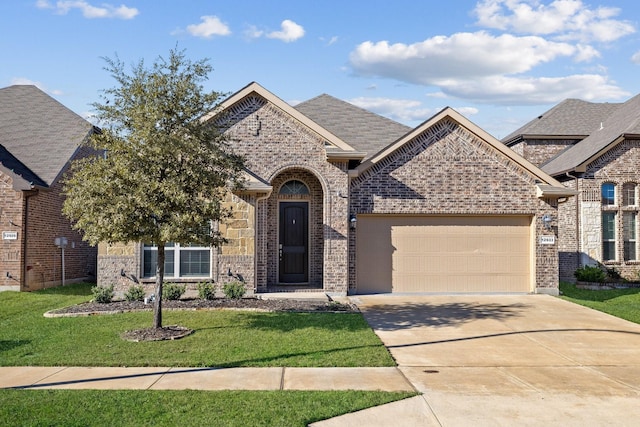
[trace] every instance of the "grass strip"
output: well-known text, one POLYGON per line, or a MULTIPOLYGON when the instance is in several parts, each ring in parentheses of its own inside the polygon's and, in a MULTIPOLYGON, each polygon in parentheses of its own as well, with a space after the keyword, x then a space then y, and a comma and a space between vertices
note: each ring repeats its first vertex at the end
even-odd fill
POLYGON ((640 288, 612 289, 595 290, 583 289, 577 288, 573 283, 560 282, 561 298, 585 306, 601 311, 632 322, 640 324, 640 288))
POLYGON ((205 425, 246 427, 251 426, 305 426, 310 423, 413 396, 417 393, 345 391, 155 391, 107 390, 0 390, 0 420, 3 426, 115 426, 201 426, 205 425))

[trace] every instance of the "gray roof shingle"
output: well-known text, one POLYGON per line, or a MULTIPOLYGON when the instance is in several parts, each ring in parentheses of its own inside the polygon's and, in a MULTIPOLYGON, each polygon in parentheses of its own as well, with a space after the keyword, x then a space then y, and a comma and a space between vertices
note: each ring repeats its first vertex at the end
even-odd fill
POLYGON ((558 104, 543 114, 532 120, 502 139, 502 142, 508 145, 515 140, 524 135, 547 136, 552 136, 561 137, 565 136, 580 137, 586 137, 599 128, 601 123, 623 104, 617 103, 593 103, 576 99, 567 99, 558 104))
POLYGON ((557 156, 542 166, 543 170, 551 175, 555 175, 569 171, 582 164, 621 137, 626 136, 640 137, 640 94, 623 103, 617 108, 605 119, 601 122, 602 126, 598 122, 598 127, 586 138, 562 152, 557 156))
POLYGON ((93 129, 93 125, 33 85, 15 85, 0 89, 0 163, 27 181, 39 186, 49 186, 54 183, 68 162, 93 129))
POLYGON ((313 121, 338 137, 358 151, 366 152, 366 160, 410 131, 410 127, 404 125, 326 94, 323 94, 299 104, 293 107, 313 121))

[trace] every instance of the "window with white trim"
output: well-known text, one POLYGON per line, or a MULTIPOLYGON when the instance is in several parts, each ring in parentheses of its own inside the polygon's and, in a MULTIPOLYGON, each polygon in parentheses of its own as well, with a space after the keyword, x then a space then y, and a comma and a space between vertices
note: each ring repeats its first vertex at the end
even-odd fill
POLYGON ((637 202, 636 193, 636 187, 637 187, 635 183, 625 183, 623 186, 623 206, 636 206, 637 202))
POLYGON ((615 184, 611 183, 603 183, 601 189, 601 198, 603 206, 612 206, 616 205, 615 200, 615 184))
POLYGON ((602 261, 616 261, 616 212, 606 212, 602 212, 602 261))
POLYGON ((633 211, 625 211, 623 214, 623 223, 624 245, 624 261, 633 261, 637 260, 637 213, 633 211))
MULTIPOLYGON (((181 278, 196 277, 207 278, 211 277, 211 249, 208 247, 189 245, 183 245, 170 243, 165 246, 165 277, 181 278)), ((157 262, 157 246, 153 245, 145 244, 143 248, 143 277, 155 277, 157 262)))

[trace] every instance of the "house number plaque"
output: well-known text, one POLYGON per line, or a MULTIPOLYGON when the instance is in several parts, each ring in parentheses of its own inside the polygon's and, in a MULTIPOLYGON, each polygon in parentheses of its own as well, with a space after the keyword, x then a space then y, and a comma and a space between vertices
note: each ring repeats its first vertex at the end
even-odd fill
POLYGON ((545 245, 551 245, 555 244, 555 235, 542 235, 544 236, 540 236, 540 244, 545 245))

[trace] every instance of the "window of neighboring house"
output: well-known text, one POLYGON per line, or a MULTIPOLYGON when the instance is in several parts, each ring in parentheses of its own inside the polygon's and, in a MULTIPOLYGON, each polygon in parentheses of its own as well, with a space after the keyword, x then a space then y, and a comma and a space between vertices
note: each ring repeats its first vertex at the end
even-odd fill
POLYGON ((611 183, 603 183, 601 189, 601 193, 602 205, 608 206, 612 206, 616 204, 615 201, 615 184, 611 183))
POLYGON ((609 261, 616 260, 616 229, 615 225, 616 221, 616 212, 602 212, 602 261, 609 261))
POLYGON ((623 215, 624 244, 624 261, 633 261, 637 259, 636 255, 637 241, 636 237, 637 235, 637 212, 624 212, 623 215))
POLYGON ((623 206, 636 206, 636 183, 625 183, 623 186, 623 206))

